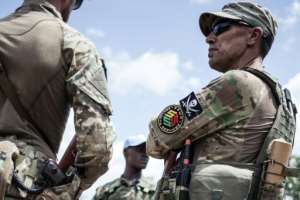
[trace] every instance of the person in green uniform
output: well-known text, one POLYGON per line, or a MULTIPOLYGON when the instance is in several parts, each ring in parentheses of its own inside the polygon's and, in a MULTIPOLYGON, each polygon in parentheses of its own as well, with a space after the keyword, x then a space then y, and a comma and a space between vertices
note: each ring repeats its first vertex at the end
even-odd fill
POLYGON ((122 175, 118 178, 98 188, 97 188, 95 196, 94 195, 93 200, 151 200, 155 191, 155 186, 152 184, 151 179, 142 176, 142 170, 146 168, 148 163, 149 158, 146 154, 145 138, 139 134, 138 136, 128 138, 124 143, 123 152, 126 163, 125 169, 122 175))

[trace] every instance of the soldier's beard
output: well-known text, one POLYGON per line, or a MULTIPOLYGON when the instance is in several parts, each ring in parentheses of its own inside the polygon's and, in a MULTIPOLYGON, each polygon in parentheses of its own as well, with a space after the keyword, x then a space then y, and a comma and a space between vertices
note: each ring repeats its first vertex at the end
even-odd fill
POLYGON ((72 10, 72 6, 68 6, 70 7, 67 7, 61 11, 61 14, 64 22, 68 22, 70 14, 71 14, 72 10))

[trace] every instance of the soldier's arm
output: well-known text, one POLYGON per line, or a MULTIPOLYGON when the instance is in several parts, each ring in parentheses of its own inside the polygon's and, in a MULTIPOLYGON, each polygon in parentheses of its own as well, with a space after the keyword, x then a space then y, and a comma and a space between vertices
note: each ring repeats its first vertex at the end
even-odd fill
POLYGON ((201 107, 201 112, 199 112, 190 120, 185 116, 183 124, 179 129, 172 133, 168 133, 164 130, 168 126, 162 127, 162 123, 158 123, 161 121, 162 113, 151 121, 149 126, 150 132, 147 141, 147 153, 152 156, 158 158, 165 158, 170 150, 174 149, 178 149, 182 147, 186 138, 190 138, 194 141, 202 138, 206 136, 233 124, 240 120, 244 120, 250 116, 257 100, 250 98, 253 92, 253 87, 251 87, 252 75, 249 79, 249 73, 238 70, 234 70, 226 73, 217 79, 214 80, 199 92, 196 92, 196 97, 198 102, 201 107))
POLYGON ((71 29, 70 30, 66 29, 65 32, 64 50, 66 63, 69 67, 67 74, 67 90, 74 112, 74 116, 76 135, 76 149, 77 153, 75 162, 75 166, 80 170, 81 188, 86 189, 96 181, 98 177, 107 171, 108 167, 108 163, 112 156, 112 144, 115 137, 110 120, 111 110, 110 100, 107 93, 106 80, 106 71, 104 64, 99 58, 95 46, 77 32, 71 29))
POLYGON ((99 176, 105 173, 108 169, 108 163, 112 156, 112 144, 114 139, 114 135, 109 117, 100 105, 96 103, 90 98, 85 94, 80 91, 77 91, 77 95, 72 99, 74 99, 73 108, 74 106, 75 123, 75 127, 77 138, 77 153, 75 162, 75 166, 80 170, 81 179, 83 188, 87 188, 95 182, 99 176))

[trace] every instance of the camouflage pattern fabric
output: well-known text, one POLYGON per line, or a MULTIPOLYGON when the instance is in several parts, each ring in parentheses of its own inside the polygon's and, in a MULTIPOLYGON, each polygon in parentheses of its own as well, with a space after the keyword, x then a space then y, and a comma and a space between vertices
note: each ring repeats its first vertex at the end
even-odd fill
POLYGON ((42 194, 37 195, 37 197, 34 197, 34 200, 71 200, 78 199, 81 192, 78 193, 77 194, 80 183, 80 179, 76 176, 75 177, 71 183, 64 185, 48 188, 41 193, 42 194))
MULTIPOLYGON (((13 157, 15 168, 16 174, 18 178, 26 187, 31 188, 34 181, 36 181, 38 171, 39 171, 37 162, 46 159, 46 157, 43 153, 35 151, 33 147, 19 140, 14 137, 10 137, 9 140, 0 142, 10 144, 7 149, 11 148, 15 151, 20 153, 13 157), (21 148, 15 150, 16 145, 21 148)), ((75 176, 72 182, 68 184, 54 187, 45 189, 41 194, 37 195, 29 194, 19 188, 15 187, 15 185, 9 184, 6 194, 4 198, 6 200, 20 199, 35 200, 72 200, 79 197, 78 196, 80 193, 77 193, 79 189, 80 181, 79 177, 75 176)), ((12 178, 10 176, 10 184, 12 178)))
POLYGON ((74 99, 75 125, 77 136, 77 148, 76 167, 83 169, 84 173, 81 177, 81 188, 86 188, 93 184, 101 174, 102 176, 108 169, 108 163, 111 158, 112 154, 112 145, 114 138, 112 127, 110 120, 105 114, 101 113, 101 106, 95 103, 83 93, 79 91, 76 92, 78 93, 74 99))
POLYGON ((41 4, 49 9, 58 17, 64 32, 62 52, 64 52, 64 60, 69 66, 69 70, 67 74, 67 88, 74 111, 75 119, 75 128, 77 136, 77 151, 76 166, 81 168, 84 173, 81 179, 81 188, 84 189, 89 187, 101 175, 108 170, 108 163, 112 155, 112 144, 115 138, 111 122, 109 117, 112 113, 110 101, 108 94, 105 73, 106 69, 103 62, 99 57, 95 46, 90 41, 77 31, 62 21, 60 13, 50 4, 46 2, 38 0, 28 0, 24 3, 31 4, 41 4))
POLYGON ((95 46, 81 35, 80 33, 69 26, 63 23, 64 31, 64 49, 68 50, 65 54, 67 62, 70 63, 70 68, 67 77, 67 88, 70 94, 72 101, 75 117, 75 127, 77 135, 77 153, 76 166, 84 170, 84 176, 81 177, 81 187, 86 188, 93 184, 99 176, 106 172, 108 168, 108 163, 112 155, 112 144, 115 138, 115 136, 109 116, 111 115, 112 111, 106 84, 106 69, 104 63, 98 56, 95 46))
POLYGON ((130 181, 122 177, 117 179, 113 181, 108 183, 101 187, 97 188, 95 196, 94 195, 93 200, 148 200, 153 199, 153 196, 155 191, 155 187, 147 178, 143 177, 139 180, 130 181))
MULTIPOLYGON (((185 139, 189 137, 194 141, 194 145, 199 147, 194 150, 196 160, 217 160, 232 161, 248 163, 254 162, 258 151, 275 118, 276 108, 276 104, 270 89, 262 80, 246 71, 238 70, 230 70, 220 77, 214 80, 199 92, 196 95, 199 102, 203 110, 201 113, 192 120, 185 119, 184 124, 179 130, 172 134, 167 134, 161 131, 157 123, 157 118, 153 119, 150 124, 150 132, 147 142, 147 153, 152 156, 158 158, 164 158, 170 149, 178 149, 182 147, 185 139)), ((250 66, 259 69, 263 67, 259 64, 250 66)))
POLYGON ((243 169, 227 165, 213 164, 200 164, 195 167, 192 178, 193 183, 190 187, 190 198, 193 200, 246 200, 250 189, 253 171, 247 169, 243 169))
MULTIPOLYGON (((46 199, 74 199, 75 189, 80 188, 81 191, 87 188, 94 183, 94 181, 108 169, 108 163, 112 155, 112 144, 115 138, 110 119, 112 111, 106 84, 107 79, 106 74, 106 69, 103 62, 98 55, 96 48, 92 43, 78 32, 63 22, 60 14, 53 5, 44 0, 25 0, 23 6, 18 9, 23 9, 24 12, 31 12, 38 7, 44 9, 40 11, 55 17, 63 30, 62 43, 62 49, 56 50, 63 52, 63 58, 61 58, 68 67, 66 78, 66 88, 70 105, 73 107, 75 117, 74 121, 77 138, 77 153, 75 165, 79 168, 82 173, 71 185, 61 186, 57 188, 48 188, 43 194, 46 199)), ((35 154, 34 147, 27 156, 26 160, 31 160, 30 155, 35 154)), ((32 164, 28 165, 29 171, 36 171, 35 167, 32 164)), ((32 197, 28 196, 21 194, 26 200, 32 197)), ((20 177, 25 176, 21 172, 20 177)), ((29 182, 32 182, 33 176, 29 182)))
POLYGON ((0 199, 3 199, 5 195, 7 187, 11 184, 12 180, 13 173, 14 167, 13 159, 19 154, 19 151, 15 144, 9 141, 1 141, 0 144, 0 199))
MULTIPOLYGON (((257 155, 263 143, 265 137, 272 126, 276 113, 276 102, 269 87, 259 78, 246 71, 238 70, 231 70, 214 80, 196 94, 196 96, 202 108, 202 112, 191 120, 184 119, 184 124, 180 129, 171 134, 164 133, 159 127, 157 121, 157 117, 152 120, 150 124, 150 133, 146 142, 147 152, 150 156, 158 158, 165 158, 170 150, 182 148, 186 138, 191 138, 193 142, 194 152, 193 162, 195 163, 207 160, 244 163, 254 163, 257 155)), ((198 193, 197 188, 200 188, 200 180, 197 175, 196 166, 193 172, 190 187, 195 189, 190 190, 191 195, 198 193)), ((258 63, 253 63, 250 67, 262 70, 262 65, 258 63)), ((229 198, 234 199, 234 196, 229 198)))
MULTIPOLYGON (((73 58, 70 60, 71 66, 68 74, 67 87, 71 97, 75 116, 75 126, 77 137, 77 152, 76 167, 84 168, 84 176, 81 177, 82 181, 81 187, 86 188, 93 184, 99 176, 106 172, 108 168, 108 163, 112 155, 112 144, 115 138, 111 122, 109 117, 112 111, 106 86, 105 67, 103 63, 97 55, 95 47, 88 41, 82 37, 82 35, 65 24, 65 49, 74 49, 73 58)), ((70 55, 68 51, 66 57, 70 55)))

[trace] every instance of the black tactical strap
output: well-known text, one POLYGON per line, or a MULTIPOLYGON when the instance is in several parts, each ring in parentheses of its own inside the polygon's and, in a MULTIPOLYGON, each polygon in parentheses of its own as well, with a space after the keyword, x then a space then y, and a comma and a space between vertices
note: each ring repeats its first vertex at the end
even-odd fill
POLYGON ((43 138, 44 141, 48 144, 49 144, 47 138, 44 137, 42 133, 44 133, 43 132, 32 118, 31 116, 21 102, 19 98, 15 88, 12 83, 9 79, 7 75, 4 67, 0 61, 0 88, 9 100, 23 121, 32 125, 38 132, 39 136, 43 138))

